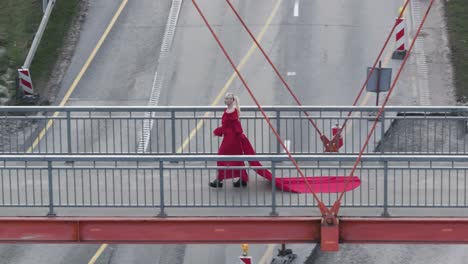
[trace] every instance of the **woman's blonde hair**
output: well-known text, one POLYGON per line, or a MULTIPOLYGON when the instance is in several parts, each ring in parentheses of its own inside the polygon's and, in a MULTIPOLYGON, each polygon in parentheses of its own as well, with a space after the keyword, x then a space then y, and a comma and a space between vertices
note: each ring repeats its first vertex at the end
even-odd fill
POLYGON ((235 95, 231 92, 227 92, 225 96, 225 97, 229 97, 234 99, 234 102, 233 103, 235 108, 238 112, 239 116, 240 116, 241 109, 240 108, 240 104, 239 97, 235 95))

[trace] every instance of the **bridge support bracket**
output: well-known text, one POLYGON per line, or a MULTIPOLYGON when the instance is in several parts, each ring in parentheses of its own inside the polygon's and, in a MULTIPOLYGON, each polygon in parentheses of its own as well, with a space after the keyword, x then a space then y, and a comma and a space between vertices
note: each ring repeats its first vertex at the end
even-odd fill
POLYGON ((320 234, 321 239, 321 243, 320 247, 322 251, 335 252, 339 250, 339 221, 337 217, 331 224, 326 222, 325 218, 322 219, 321 228, 321 236, 320 234))

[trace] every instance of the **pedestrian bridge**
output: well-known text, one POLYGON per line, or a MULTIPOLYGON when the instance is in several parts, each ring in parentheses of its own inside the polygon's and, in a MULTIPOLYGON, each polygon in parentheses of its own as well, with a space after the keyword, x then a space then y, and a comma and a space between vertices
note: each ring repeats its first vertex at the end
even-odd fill
MULTIPOLYGON (((99 242, 126 243, 234 243, 242 242, 275 243, 293 242, 353 243, 430 243, 465 243, 467 238, 467 181, 468 158, 466 154, 468 109, 463 107, 424 108, 390 107, 386 109, 354 175, 360 178, 361 186, 345 193, 339 205, 342 209, 336 223, 325 223, 317 201, 311 195, 279 191, 274 184, 256 175, 246 161, 257 160, 277 179, 299 176, 297 170, 276 143, 254 107, 243 107, 242 122, 245 132, 258 152, 256 156, 216 156, 219 141, 210 134, 218 126, 223 109, 216 107, 49 107, 1 108, 2 152, 0 162, 0 205, 3 209, 0 221, 0 242, 52 242, 95 243, 99 242), (223 188, 210 188, 207 183, 215 177, 218 169, 247 169, 251 180, 246 188, 234 188, 229 179, 223 188), (243 160, 247 167, 216 167, 218 160, 243 160)), ((376 107, 265 107, 282 138, 289 141, 290 150, 306 176, 349 176, 375 116, 376 107), (320 139, 309 127, 308 118, 302 114, 305 110, 327 135, 337 122, 341 124, 349 114, 349 123, 343 130, 344 146, 336 153, 324 153, 320 139)), ((327 208, 334 206, 339 194, 318 191, 317 195, 327 208)))

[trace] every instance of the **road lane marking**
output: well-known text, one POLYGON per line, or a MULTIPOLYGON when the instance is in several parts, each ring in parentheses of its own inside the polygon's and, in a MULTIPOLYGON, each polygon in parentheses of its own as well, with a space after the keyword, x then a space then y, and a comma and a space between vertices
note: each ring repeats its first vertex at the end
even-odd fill
POLYGON ((94 264, 102 253, 106 248, 109 245, 107 244, 102 244, 98 250, 88 263, 89 264, 94 264))
MULTIPOLYGON (((416 67, 417 85, 418 93, 419 105, 424 106, 431 106, 431 99, 429 87, 428 76, 428 71, 427 62, 425 54, 425 43, 424 38, 418 38, 415 42, 414 47, 414 51, 412 52, 416 67)), ((409 7, 410 11, 409 11, 407 16, 411 13, 411 31, 417 31, 418 26, 421 22, 422 18, 422 14, 421 7, 419 2, 410 2, 409 7)), ((408 43, 413 43, 413 37, 409 34, 407 34, 408 43)), ((409 33, 410 23, 406 23, 406 28, 409 33)))
POLYGON ((294 17, 298 17, 299 15, 299 0, 295 0, 294 9, 294 17))
MULTIPOLYGON (((196 127, 191 131, 189 135, 184 141, 182 145, 177 149, 176 153, 180 153, 186 148, 197 132, 202 126, 204 122, 203 119, 210 115, 207 111, 203 116, 202 120, 198 121, 196 127)), ((272 11, 262 29, 258 36, 256 38, 259 43, 260 43, 264 36, 268 28, 276 14, 282 1, 283 0, 277 0, 277 1, 272 11)), ((237 73, 234 71, 217 96, 210 106, 216 106, 219 102, 224 96, 230 86, 237 76, 237 73)), ((257 49, 257 47, 254 42, 240 63, 237 67, 239 71, 244 67, 246 63, 257 49)))
POLYGON ((296 72, 287 72, 287 76, 296 76, 296 72))
POLYGON ((267 248, 267 249, 262 257, 258 263, 259 264, 268 264, 271 259, 272 259, 273 255, 273 251, 276 245, 277 244, 269 244, 267 248))
MULTIPOLYGON (((167 20, 163 38, 158 59, 158 63, 154 78, 149 101, 147 106, 158 106, 160 95, 163 88, 163 81, 168 74, 164 69, 166 69, 169 62, 170 51, 172 47, 176 31, 176 27, 178 22, 180 11, 182 7, 182 0, 173 0, 171 6, 167 20)), ((142 136, 137 147, 137 153, 141 154, 146 151, 150 143, 151 132, 154 126, 155 112, 146 112, 144 121, 143 122, 142 136)))
MULTIPOLYGON (((79 73, 76 77, 60 103, 59 106, 64 106, 80 81, 94 59, 97 53, 106 39, 108 35, 112 29, 118 18, 126 6, 129 0, 123 0, 119 8, 116 12, 114 16, 103 34, 85 63, 79 73)), ((49 120, 46 125, 46 127, 42 129, 38 136, 33 143, 28 149, 25 153, 30 153, 38 145, 40 141, 45 135, 48 130, 54 122, 53 120, 49 120)), ((58 116, 60 112, 53 112, 52 119, 58 116)))
MULTIPOLYGON (((121 4, 101 37, 88 58, 66 93, 59 106, 64 106, 68 100, 78 84, 94 59, 96 55, 99 50, 117 21, 128 2, 128 0, 123 0, 121 4)), ((48 120, 46 127, 42 129, 38 136, 33 143, 26 152, 29 153, 38 145, 40 141, 45 135, 47 131, 53 124, 53 120, 48 120)), ((108 244, 102 244, 98 250, 88 263, 89 264, 94 264, 99 257, 106 248, 108 244)), ((60 112, 54 112, 53 117, 57 117, 60 112)))

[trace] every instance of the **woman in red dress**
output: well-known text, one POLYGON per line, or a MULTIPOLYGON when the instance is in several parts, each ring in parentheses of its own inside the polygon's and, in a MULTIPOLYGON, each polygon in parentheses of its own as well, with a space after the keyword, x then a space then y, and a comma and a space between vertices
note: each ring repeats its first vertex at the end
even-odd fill
MULTIPOLYGON (((214 135, 223 138, 221 145, 218 152, 218 155, 243 155, 244 153, 242 141, 246 139, 239 119, 240 112, 239 99, 233 93, 227 92, 224 99, 227 107, 222 116, 222 125, 213 131, 214 135)), ((222 168, 218 170, 217 178, 208 185, 214 188, 223 187, 223 179, 237 178, 241 178, 232 185, 235 187, 243 187, 247 186, 248 179, 248 175, 245 169, 238 169, 222 168)), ((241 167, 245 165, 243 161, 218 161, 216 166, 225 167, 227 166, 232 167, 241 167)))

